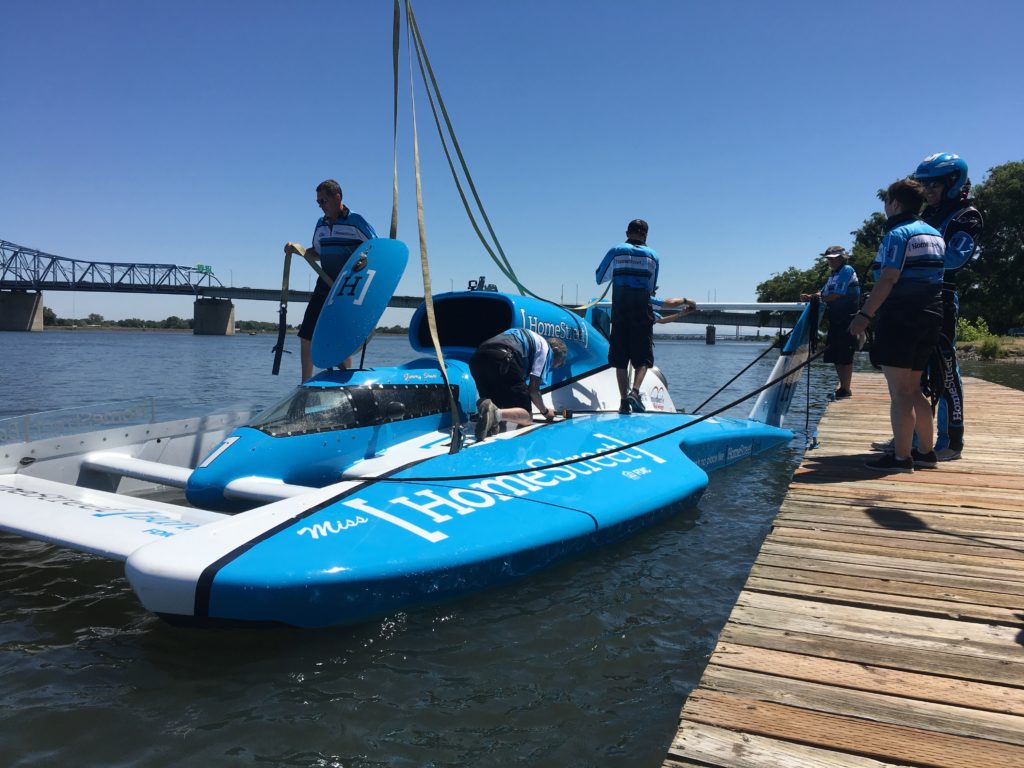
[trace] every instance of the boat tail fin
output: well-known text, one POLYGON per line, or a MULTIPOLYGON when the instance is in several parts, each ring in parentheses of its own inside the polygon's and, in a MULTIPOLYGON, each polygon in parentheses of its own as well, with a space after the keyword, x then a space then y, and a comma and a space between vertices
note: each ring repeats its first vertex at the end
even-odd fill
POLYGON ((786 342, 768 380, 773 381, 778 379, 777 383, 760 393, 749 415, 750 419, 774 426, 781 427, 792 400, 800 374, 799 366, 807 360, 810 353, 811 341, 817 337, 818 301, 811 301, 804 309, 786 342))

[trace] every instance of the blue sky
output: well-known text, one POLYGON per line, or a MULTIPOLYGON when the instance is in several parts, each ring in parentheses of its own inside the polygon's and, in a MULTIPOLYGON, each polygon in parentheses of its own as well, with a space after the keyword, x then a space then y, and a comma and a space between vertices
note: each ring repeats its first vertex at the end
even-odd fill
MULTIPOLYGON (((471 2, 420 0, 414 6, 442 91, 490 218, 521 280, 541 296, 575 302, 595 295, 594 268, 634 216, 650 221, 649 243, 663 258, 659 295, 753 301, 757 283, 791 266, 807 267, 826 245, 851 243, 849 234, 878 207, 875 190, 912 171, 920 159, 935 151, 956 151, 968 160, 975 183, 994 165, 1024 158, 1024 99, 1022 94, 1024 5, 1010 0, 964 2, 672 2, 668 0, 471 2)), ((391 3, 384 0, 352 2, 162 2, 121 0, 5 2, 0 78, 6 114, 0 132, 0 239, 74 259, 212 265, 224 284, 279 287, 284 241, 308 242, 318 216, 313 187, 325 177, 341 181, 347 203, 386 235, 391 209, 391 3)), ((435 291, 461 287, 480 274, 509 289, 475 238, 451 181, 421 88, 417 97, 427 236, 435 291)), ((182 298, 53 292, 45 300, 59 315, 160 318, 192 313, 182 298)), ((404 63, 400 148, 400 236, 417 254, 407 67, 404 63)), ((239 302, 236 318, 276 320, 275 303, 239 302)), ((398 292, 422 294, 418 266, 411 263, 398 292)), ((308 269, 294 266, 292 285, 307 287, 308 269)), ((409 314, 390 310, 384 321, 405 322, 409 314)))

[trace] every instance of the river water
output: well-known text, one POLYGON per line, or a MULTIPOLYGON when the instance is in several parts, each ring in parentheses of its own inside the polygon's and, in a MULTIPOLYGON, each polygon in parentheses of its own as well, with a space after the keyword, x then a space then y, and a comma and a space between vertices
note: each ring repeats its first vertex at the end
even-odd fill
MULTIPOLYGON (((197 630, 172 627, 143 611, 123 577, 121 564, 0 533, 0 766, 122 766, 136 768, 166 766, 659 766, 675 731, 679 708, 696 683, 804 450, 802 433, 788 447, 715 473, 699 507, 626 541, 510 586, 446 604, 402 613, 354 628, 197 630)), ((237 404, 272 403, 298 381, 298 348, 292 336, 280 378, 270 376, 272 336, 195 337, 188 334, 82 331, 0 335, 0 416, 154 395, 165 418, 237 404)), ((764 342, 658 342, 656 355, 678 405, 690 410, 762 351, 764 342)), ((813 426, 834 383, 828 366, 815 365, 809 393, 802 379, 788 427, 803 431, 807 401, 813 426)), ((366 364, 385 365, 410 357, 405 338, 379 337, 370 345, 366 364)), ((733 399, 765 381, 775 357, 770 353, 706 409, 733 399)), ((733 410, 744 416, 750 403, 733 410)))

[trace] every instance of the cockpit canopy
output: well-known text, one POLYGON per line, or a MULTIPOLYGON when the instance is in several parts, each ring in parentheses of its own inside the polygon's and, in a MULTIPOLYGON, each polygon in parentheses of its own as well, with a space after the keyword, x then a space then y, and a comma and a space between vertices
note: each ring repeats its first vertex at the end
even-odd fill
POLYGON ((449 413, 449 399, 444 384, 367 384, 330 387, 299 387, 283 400, 255 417, 248 425, 273 437, 282 437, 374 426, 430 416, 440 415, 449 413))

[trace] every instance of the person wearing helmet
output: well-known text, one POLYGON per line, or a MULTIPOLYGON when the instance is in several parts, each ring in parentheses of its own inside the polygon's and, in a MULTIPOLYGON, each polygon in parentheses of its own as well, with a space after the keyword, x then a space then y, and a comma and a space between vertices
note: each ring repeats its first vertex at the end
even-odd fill
MULTIPOLYGON (((834 394, 835 400, 852 397, 851 385, 856 338, 850 334, 848 328, 859 307, 860 295, 859 279, 853 267, 847 263, 849 256, 845 248, 837 245, 828 247, 821 255, 825 257, 831 273, 823 288, 813 296, 825 302, 829 324, 824 361, 833 363, 839 380, 839 386, 834 394)), ((800 301, 810 301, 812 294, 801 294, 800 301)))
POLYGON ((944 314, 938 347, 943 385, 943 394, 938 404, 936 419, 937 423, 936 454, 939 461, 959 460, 963 447, 964 425, 963 389, 956 354, 956 328, 959 315, 959 300, 957 288, 957 274, 974 256, 983 231, 983 217, 968 197, 970 186, 967 163, 955 153, 936 153, 924 159, 918 166, 912 177, 923 185, 926 206, 920 217, 940 232, 946 243, 942 297, 944 314))

